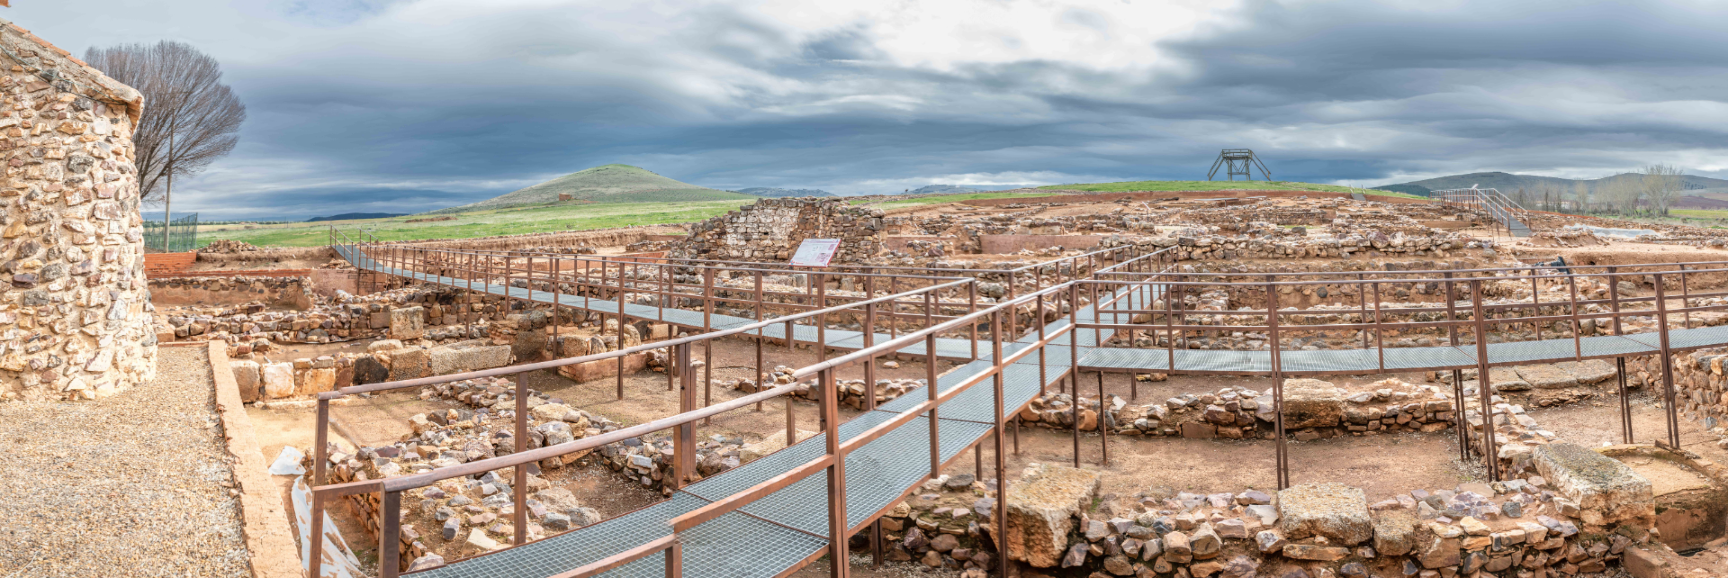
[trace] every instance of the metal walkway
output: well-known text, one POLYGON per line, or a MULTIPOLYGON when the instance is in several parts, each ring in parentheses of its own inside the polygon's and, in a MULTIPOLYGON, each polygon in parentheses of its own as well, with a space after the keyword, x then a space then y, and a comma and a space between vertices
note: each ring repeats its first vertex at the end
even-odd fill
MULTIPOLYGON (((664 502, 590 526, 496 553, 469 558, 414 574, 429 577, 496 578, 557 575, 671 534, 671 519, 780 475, 825 454, 825 433, 686 487, 664 502)), ((685 575, 706 577, 769 578, 779 576, 827 553, 826 477, 811 476, 735 511, 721 516, 681 535, 685 575)), ((1010 414, 1071 373, 1071 343, 1079 341, 1079 369, 1242 374, 1271 374, 1271 351, 1126 349, 1097 346, 1108 333, 1082 328, 1045 346, 1046 382, 1040 383, 1039 355, 1029 355, 1004 369, 1004 409, 1010 414)), ((901 497, 930 472, 927 461, 907 457, 930 455, 929 419, 926 414, 845 455, 847 526, 855 531, 901 497)), ((1474 347, 1432 347, 1279 352, 1285 373, 1352 373, 1477 368, 1474 347)), ((1645 334, 1489 344, 1489 365, 1615 357, 1659 352, 1658 334, 1645 334)), ((974 387, 939 406, 938 444, 944 464, 983 440, 993 425, 995 402, 993 388, 974 387)), ((358 268, 450 287, 611 314, 620 311, 616 302, 459 279, 388 267, 339 245, 336 250, 358 268)), ((911 392, 837 426, 844 442, 928 398, 911 392)), ((627 303, 624 314, 643 319, 661 319, 689 327, 702 328, 702 313, 627 303)), ((1728 326, 1669 331, 1674 349, 1728 343, 1728 326)), ((981 357, 938 377, 937 387, 944 392, 993 367, 988 346, 979 347, 981 357)), ((652 555, 607 572, 606 576, 656 578, 664 575, 663 561, 652 555)), ((969 339, 937 339, 938 356, 969 360, 973 345, 969 339)), ((856 349, 862 346, 861 331, 827 330, 829 347, 856 349)), ((736 327, 756 320, 716 314, 709 317, 716 328, 736 327)), ((1006 355, 1035 345, 1037 331, 1002 347, 1006 355)), ((815 327, 795 326, 793 340, 816 343, 815 327)), ((1156 299, 1160 293, 1153 285, 1133 288, 1134 299, 1156 299)), ((1099 322, 1090 304, 1076 314, 1081 324, 1099 322)), ((761 336, 784 338, 783 325, 763 327, 761 336)), ((1065 317, 1044 327, 1047 332, 1065 328, 1071 321, 1065 317)), ((899 351, 922 356, 922 343, 899 351)), ((877 343, 891 339, 887 334, 876 334, 877 343)))
MULTIPOLYGON (((502 578, 555 575, 672 534, 669 520, 789 471, 825 453, 826 434, 819 434, 788 448, 688 486, 658 504, 590 526, 497 553, 470 558, 414 574, 427 577, 502 578)), ((827 552, 826 478, 812 475, 732 513, 728 513, 681 535, 685 575, 735 578, 772 578, 827 552)), ((930 473, 927 461, 906 459, 907 455, 930 455, 929 417, 914 420, 845 455, 848 527, 855 528, 867 523, 930 473)), ((994 423, 995 394, 992 388, 975 387, 940 405, 937 432, 941 459, 945 464, 985 438, 994 423)), ((1035 356, 1004 369, 1004 406, 1012 412, 1067 375, 1068 350, 1065 346, 1050 348, 1048 382, 1041 384, 1035 356)), ((617 314, 616 302, 482 283, 473 285, 473 291, 568 307, 617 314)), ((909 393, 837 426, 842 441, 849 440, 924 400, 926 396, 909 393)), ((469 281, 388 267, 338 246, 339 253, 359 268, 468 290, 469 281)), ((625 314, 701 328, 702 313, 627 303, 625 314)), ((985 356, 937 378, 939 392, 952 389, 995 365, 985 356)), ((606 576, 656 578, 664 576, 663 562, 653 555, 607 572, 606 576)), ((938 356, 969 359, 972 345, 969 339, 937 339, 938 356)), ((861 348, 862 332, 829 329, 830 347, 861 348)), ((716 328, 736 327, 756 320, 712 314, 716 328)), ((815 327, 794 326, 794 340, 816 343, 815 327)), ((1029 346, 1036 336, 1003 345, 1005 355, 1029 346)), ((766 337, 784 338, 783 325, 764 327, 766 337)), ((922 343, 899 351, 923 355, 922 343)), ((879 343, 891 339, 887 334, 876 334, 879 343)), ((1082 336, 1083 349, 1091 340, 1082 336)))

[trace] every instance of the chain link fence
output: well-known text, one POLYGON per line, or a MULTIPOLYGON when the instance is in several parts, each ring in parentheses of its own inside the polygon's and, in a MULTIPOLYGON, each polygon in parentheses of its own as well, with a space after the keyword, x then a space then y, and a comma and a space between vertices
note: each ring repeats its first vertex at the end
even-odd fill
POLYGON ((166 229, 161 221, 144 221, 144 242, 148 250, 156 252, 184 252, 196 250, 200 246, 198 240, 198 213, 193 213, 170 221, 166 229))

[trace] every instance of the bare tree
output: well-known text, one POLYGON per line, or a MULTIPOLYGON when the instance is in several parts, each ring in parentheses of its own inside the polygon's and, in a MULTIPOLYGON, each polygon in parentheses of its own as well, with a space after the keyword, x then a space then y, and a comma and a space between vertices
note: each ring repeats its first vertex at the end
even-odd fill
POLYGON ((1682 187, 1681 171, 1677 166, 1662 164, 1653 164, 1643 168, 1641 183, 1644 193, 1650 200, 1653 213, 1662 216, 1667 216, 1673 203, 1680 198, 1682 187))
POLYGON ((145 106, 133 136, 142 197, 144 201, 160 201, 166 192, 164 181, 171 182, 173 175, 188 176, 200 172, 211 163, 229 153, 237 143, 237 133, 246 116, 246 108, 222 80, 221 66, 215 59, 184 43, 164 41, 152 45, 128 44, 103 49, 91 48, 85 54, 84 60, 109 76, 140 91, 145 98, 145 106))
POLYGON ((1590 214, 1591 193, 1589 184, 1582 180, 1574 181, 1573 188, 1579 214, 1590 214))
POLYGON ((1636 214, 1639 203, 1644 194, 1642 185, 1638 181, 1638 177, 1633 174, 1624 174, 1603 179, 1604 195, 1610 205, 1622 215, 1631 215, 1636 214))

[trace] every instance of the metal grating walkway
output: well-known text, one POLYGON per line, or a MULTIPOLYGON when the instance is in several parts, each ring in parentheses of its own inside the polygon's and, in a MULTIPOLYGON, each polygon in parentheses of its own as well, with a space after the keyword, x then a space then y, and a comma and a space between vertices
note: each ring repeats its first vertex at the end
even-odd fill
MULTIPOLYGON (((789 448, 693 484, 663 502, 604 522, 519 547, 420 572, 414 576, 495 578, 556 575, 670 534, 670 519, 746 489, 823 455, 826 434, 819 434, 789 448)), ((772 578, 815 558, 827 548, 826 478, 819 473, 683 534, 684 571, 689 577, 772 578)), ((1010 415, 1047 387, 1058 384, 1072 369, 1073 341, 1079 341, 1080 369, 1270 374, 1271 351, 1129 349, 1098 346, 1111 330, 1082 330, 1062 337, 1003 369, 1003 414, 1010 415), (1048 363, 1041 380, 1039 354, 1048 363)), ((927 413, 849 453, 846 458, 848 528, 858 528, 928 475, 930 418, 927 413)), ((1474 345, 1380 349, 1283 351, 1279 357, 1285 373, 1362 373, 1386 370, 1434 370, 1476 367, 1474 345)), ((1489 364, 1526 363, 1647 354, 1659 351, 1656 334, 1489 344, 1489 364)), ((937 423, 940 457, 945 463, 986 438, 994 422, 997 401, 991 383, 981 383, 939 406, 937 423)), ((620 310, 617 302, 481 283, 383 266, 344 245, 337 252, 359 268, 462 289, 611 314, 620 310)), ((837 427, 842 440, 849 440, 928 398, 921 387, 837 427)), ((992 368, 990 341, 978 343, 979 358, 938 377, 936 388, 943 393, 992 368)), ((702 313, 628 303, 625 314, 701 329, 702 313)), ((1728 326, 1669 331, 1674 350, 1728 343, 1728 326)), ((657 578, 664 575, 661 557, 651 556, 605 573, 612 577, 657 578)), ((968 339, 938 338, 938 356, 969 360, 974 345, 968 339)), ((860 331, 827 330, 830 347, 860 349, 864 337, 860 331)), ((756 320, 713 313, 709 318, 715 328, 739 327, 756 320)), ((1129 290, 1135 303, 1149 303, 1161 295, 1160 287, 1147 285, 1129 290)), ((1030 348, 1039 338, 1036 332, 1003 346, 1004 355, 1030 348)), ((795 325, 793 340, 817 343, 815 327, 795 325)), ((748 334, 784 339, 784 325, 772 325, 748 334)), ((1099 321, 1091 304, 1076 312, 1081 324, 1099 321)), ((1070 321, 1062 317, 1044 327, 1049 333, 1067 327, 1070 321)), ((923 355, 922 342, 899 351, 923 355)), ((876 343, 888 341, 891 335, 877 333, 876 343)))

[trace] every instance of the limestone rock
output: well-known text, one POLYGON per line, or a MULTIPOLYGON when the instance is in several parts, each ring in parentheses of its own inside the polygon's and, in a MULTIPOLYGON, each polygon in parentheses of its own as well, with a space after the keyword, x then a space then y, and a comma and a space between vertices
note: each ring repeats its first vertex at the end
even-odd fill
POLYGON ((1578 386, 1577 377, 1555 365, 1547 365, 1535 365, 1517 366, 1513 368, 1521 379, 1537 389, 1557 389, 1578 386))
POLYGON ((1569 374, 1581 385, 1592 385, 1612 379, 1618 374, 1614 366, 1601 359, 1594 359, 1578 362, 1563 362, 1555 364, 1556 368, 1569 374))
POLYGON ((1069 535, 1073 528, 1073 518, 1084 507, 1089 507, 1100 486, 1100 473, 1055 465, 1045 464, 1028 468, 1021 478, 1009 485, 1006 511, 1008 552, 1010 559, 1024 561, 1037 568, 1049 568, 1058 565, 1067 548, 1069 535))
POLYGON ((1342 424, 1347 392, 1329 382, 1305 378, 1303 379, 1287 379, 1283 386, 1285 428, 1335 427, 1342 424))
POLYGON ((1328 482, 1293 486, 1279 492, 1280 531, 1288 540, 1298 540, 1312 536, 1323 536, 1338 544, 1353 545, 1366 541, 1372 537, 1373 523, 1369 515, 1364 492, 1360 489, 1337 483, 1328 482))
POLYGON ((1601 525, 1652 518, 1656 515, 1652 484, 1625 464, 1594 451, 1569 443, 1557 443, 1539 446, 1534 450, 1534 461, 1538 472, 1564 496, 1581 508, 1579 518, 1588 525, 1601 525))
POLYGON ((413 307, 397 308, 390 310, 390 338, 398 340, 409 340, 422 338, 426 335, 424 309, 418 306, 413 307))
POLYGON ((1373 544, 1375 551, 1382 555, 1393 556, 1402 556, 1412 551, 1416 545, 1416 518, 1405 510, 1384 510, 1373 514, 1373 544))
POLYGON ((263 366, 261 370, 261 376, 265 398, 270 399, 285 398, 293 395, 295 388, 293 367, 291 363, 271 363, 263 366))

